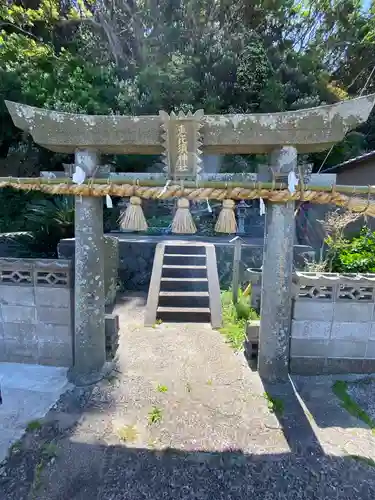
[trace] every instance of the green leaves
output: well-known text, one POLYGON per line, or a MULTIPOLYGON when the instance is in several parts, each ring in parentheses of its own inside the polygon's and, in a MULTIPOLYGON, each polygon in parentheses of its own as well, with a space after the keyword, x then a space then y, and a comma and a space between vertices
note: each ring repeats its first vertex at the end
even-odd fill
POLYGON ((73 233, 74 219, 74 198, 66 196, 56 196, 51 199, 45 199, 29 204, 27 208, 27 218, 31 224, 35 226, 35 230, 44 230, 48 233, 49 231, 57 229, 64 232, 69 232, 73 233))
MULTIPOLYGON (((272 112, 304 108, 337 101, 359 92, 369 77, 375 55, 374 43, 375 17, 361 10, 359 0, 321 0, 315 1, 271 0, 253 3, 236 0, 231 4, 208 0, 162 1, 157 4, 140 2, 98 2, 94 0, 38 0, 34 9, 23 7, 31 2, 0 2, 0 80, 0 120, 3 125, 0 134, 0 146, 5 139, 18 143, 20 135, 13 126, 3 103, 5 98, 37 106, 76 113, 99 114, 155 114, 160 109, 170 110, 204 108, 206 113, 272 112)), ((347 139, 332 152, 326 166, 339 162, 367 148, 375 147, 375 118, 361 129, 361 141, 347 139)), ((375 89, 373 81, 369 81, 368 90, 375 89)), ((323 159, 324 155, 315 157, 318 165, 323 159)))
POLYGON ((362 273, 375 273, 375 233, 370 231, 365 227, 361 232, 360 236, 352 239, 351 241, 345 240, 334 246, 331 240, 327 239, 327 243, 330 247, 330 249, 334 256, 332 263, 332 271, 335 272, 362 273))

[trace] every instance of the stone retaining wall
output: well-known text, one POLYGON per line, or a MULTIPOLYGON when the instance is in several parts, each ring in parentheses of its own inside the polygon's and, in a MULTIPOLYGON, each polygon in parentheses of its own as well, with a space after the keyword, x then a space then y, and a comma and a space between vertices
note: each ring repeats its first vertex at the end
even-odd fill
MULTIPOLYGON (((150 282, 156 245, 165 240, 190 240, 214 244, 216 253, 220 286, 226 288, 231 285, 232 277, 234 244, 230 242, 232 236, 223 237, 181 236, 172 235, 164 236, 153 236, 141 234, 137 236, 113 232, 113 237, 105 236, 105 241, 112 239, 118 241, 118 254, 113 254, 112 258, 107 252, 111 248, 107 246, 105 260, 105 282, 109 269, 112 274, 117 276, 117 264, 118 266, 118 277, 120 286, 123 290, 140 291, 148 291, 150 282)), ((263 257, 263 240, 245 238, 242 247, 242 253, 240 271, 240 280, 247 279, 245 272, 247 267, 261 267, 263 257)), ((312 251, 310 246, 296 245, 294 249, 294 260, 297 268, 301 270, 312 251)), ((61 258, 74 260, 74 253, 75 239, 62 239, 58 246, 58 254, 61 258)))
MULTIPOLYGON (((106 236, 104 241, 111 240, 118 241, 118 247, 116 257, 112 259, 107 253, 107 250, 113 249, 112 245, 106 248, 105 265, 105 282, 108 275, 108 270, 112 269, 112 274, 118 274, 119 284, 122 290, 139 291, 148 291, 150 282, 156 245, 164 239, 186 239, 186 237, 177 238, 173 236, 164 237, 140 235, 139 237, 119 239, 106 236)), ((233 244, 226 242, 216 242, 215 246, 218 263, 218 268, 221 286, 225 287, 231 284, 233 255, 233 244)), ((242 259, 250 264, 247 265, 256 266, 262 261, 263 249, 261 245, 244 245, 242 259)), ((60 241, 58 248, 58 254, 61 258, 74 260, 75 239, 65 239, 60 241)), ((241 269, 241 275, 244 271, 244 265, 241 269)))
POLYGON ((72 271, 70 262, 65 260, 29 259, 20 259, 2 258, 0 262, 0 361, 32 363, 70 367, 73 362, 73 302, 72 271))
POLYGON ((344 275, 325 273, 298 273, 299 283, 299 292, 296 296, 294 307, 291 334, 291 352, 290 367, 292 372, 304 374, 349 373, 366 373, 375 372, 375 275, 344 275))

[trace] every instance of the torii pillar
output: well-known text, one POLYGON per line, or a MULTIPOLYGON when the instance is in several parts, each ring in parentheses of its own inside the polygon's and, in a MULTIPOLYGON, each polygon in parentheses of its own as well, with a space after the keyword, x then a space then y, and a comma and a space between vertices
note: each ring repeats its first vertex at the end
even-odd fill
MULTIPOLYGON (((330 105, 288 112, 268 114, 200 115, 200 136, 196 143, 204 154, 232 154, 271 153, 271 163, 278 169, 282 167, 285 172, 295 167, 297 154, 323 151, 343 139, 346 133, 366 120, 375 103, 375 94, 330 105)), ((163 137, 165 133, 160 116, 91 116, 57 112, 5 101, 15 125, 32 136, 36 143, 55 152, 76 154, 76 163, 82 167, 88 176, 92 175, 98 162, 98 154, 148 154, 157 155, 167 153, 163 137)), ((73 373, 77 380, 93 380, 105 363, 103 242, 102 199, 83 197, 76 200, 75 354, 73 373)), ((288 373, 293 251, 294 223, 293 211, 294 203, 288 202, 281 204, 268 204, 263 272, 263 281, 260 339, 259 372, 266 381, 285 380, 288 373)))
MULTIPOLYGON (((261 313, 259 339, 258 370, 261 377, 268 382, 287 379, 289 369, 289 353, 292 298, 293 253, 295 230, 295 202, 289 201, 285 203, 267 203, 262 272, 261 313)), ((270 164, 274 172, 281 172, 287 175, 291 171, 295 171, 297 166, 297 150, 292 145, 275 149, 270 155, 270 164)))
MULTIPOLYGON (((72 381, 79 384, 90 383, 97 379, 106 361, 105 336, 105 301, 104 278, 104 248, 103 225, 103 197, 86 197, 76 196, 75 201, 75 312, 74 321, 75 325, 74 346, 74 366, 70 373, 72 381)), ((75 153, 75 165, 81 167, 88 178, 92 177, 99 168, 99 155, 94 149, 77 149, 75 153)))

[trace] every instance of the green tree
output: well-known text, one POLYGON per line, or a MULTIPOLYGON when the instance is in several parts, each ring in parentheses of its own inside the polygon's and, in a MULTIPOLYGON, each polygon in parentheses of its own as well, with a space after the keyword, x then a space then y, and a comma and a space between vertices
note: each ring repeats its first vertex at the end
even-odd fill
MULTIPOLYGON (((155 113, 162 108, 166 110, 205 108, 206 113, 283 111, 314 106, 357 95, 366 83, 368 92, 374 88, 374 78, 369 78, 375 62, 374 35, 375 11, 363 12, 360 0, 259 0, 252 2, 241 0, 146 0, 80 0, 76 1, 42 0, 17 0, 0 5, 0 157, 7 157, 9 151, 25 143, 25 138, 11 124, 3 99, 9 99, 59 110, 88 113, 155 113)), ((369 122, 335 148, 326 165, 341 161, 375 146, 375 114, 369 122)), ((38 162, 49 162, 44 167, 56 163, 56 156, 39 153, 38 162)), ((324 155, 314 155, 313 161, 318 167, 324 155)), ((142 165, 143 160, 133 163, 142 165)), ((30 156, 30 147, 25 154, 30 156)))

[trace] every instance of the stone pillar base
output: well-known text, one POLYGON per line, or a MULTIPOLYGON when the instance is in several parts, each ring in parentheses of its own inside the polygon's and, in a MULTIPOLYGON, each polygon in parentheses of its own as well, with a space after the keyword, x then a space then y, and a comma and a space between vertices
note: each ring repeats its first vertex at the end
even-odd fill
POLYGON ((107 361, 103 366, 101 370, 94 371, 90 373, 82 373, 79 371, 79 367, 72 367, 68 372, 68 378, 69 382, 77 386, 76 387, 93 385, 99 382, 110 375, 114 368, 115 364, 113 361, 107 361))

